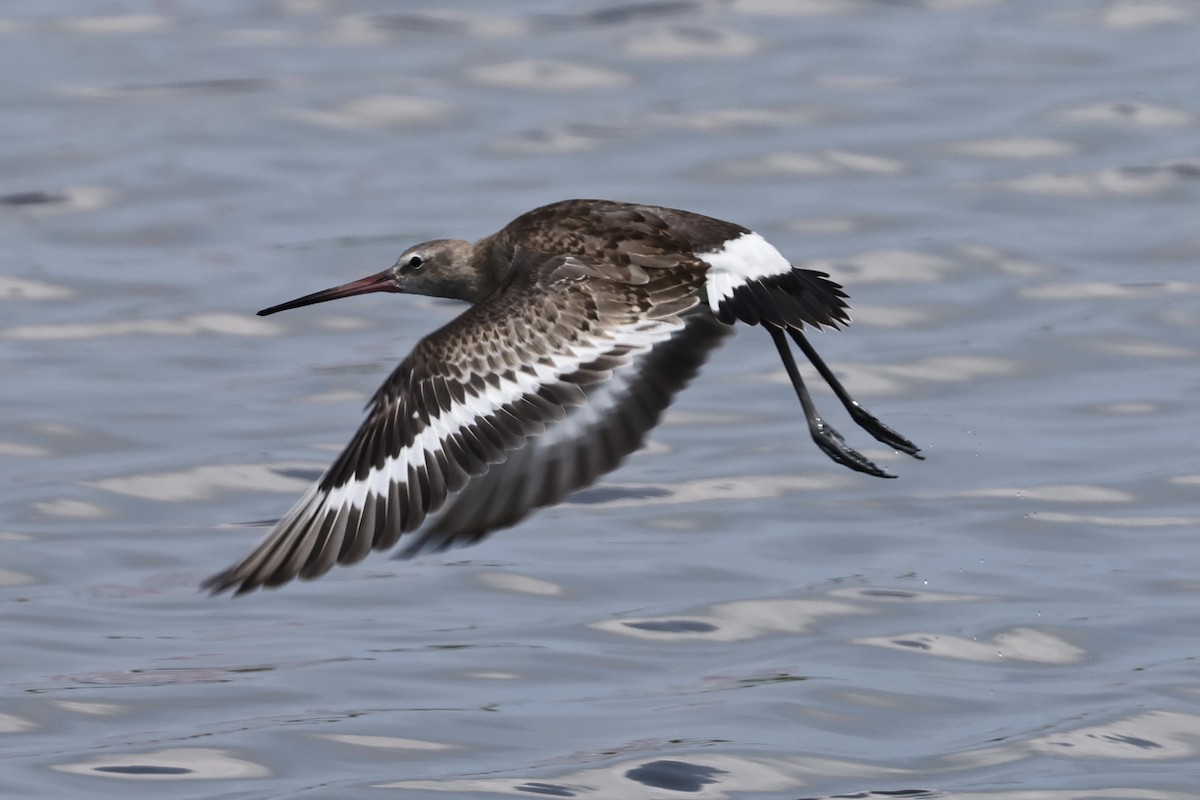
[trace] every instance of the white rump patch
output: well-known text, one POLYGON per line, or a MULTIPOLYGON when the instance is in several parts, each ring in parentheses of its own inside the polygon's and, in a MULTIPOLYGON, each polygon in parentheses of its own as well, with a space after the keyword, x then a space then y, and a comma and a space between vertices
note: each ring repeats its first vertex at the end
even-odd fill
POLYGON ((789 272, 793 267, 783 255, 760 235, 754 232, 748 232, 736 238, 726 241, 721 248, 696 255, 710 265, 706 275, 706 288, 710 307, 716 313, 721 302, 732 296, 736 289, 750 281, 789 272))

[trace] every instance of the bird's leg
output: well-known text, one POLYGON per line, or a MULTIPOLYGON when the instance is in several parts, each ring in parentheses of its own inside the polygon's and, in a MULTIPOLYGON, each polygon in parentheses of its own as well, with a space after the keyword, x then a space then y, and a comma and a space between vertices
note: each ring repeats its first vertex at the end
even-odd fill
POLYGON ((854 470, 879 477, 890 478, 896 477, 878 467, 861 454, 849 447, 839 433, 819 416, 809 393, 804 384, 790 349, 790 345, 780 327, 766 322, 764 326, 772 337, 803 409, 812 439, 823 452, 836 462, 854 470))
POLYGON ((851 396, 823 361, 800 330, 788 329, 788 332, 804 354, 831 388, 851 417, 858 425, 879 441, 918 459, 924 459, 916 445, 880 421, 851 396))

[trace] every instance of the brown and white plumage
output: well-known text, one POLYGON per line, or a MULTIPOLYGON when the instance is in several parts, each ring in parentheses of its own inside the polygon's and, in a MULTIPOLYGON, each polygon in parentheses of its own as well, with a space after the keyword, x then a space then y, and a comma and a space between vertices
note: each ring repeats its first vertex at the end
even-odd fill
POLYGON ((805 410, 814 441, 837 462, 874 475, 888 475, 852 449, 818 417, 795 368, 785 333, 795 340, 859 423, 877 438, 917 457, 917 448, 871 416, 848 396, 803 337, 802 329, 848 323, 844 292, 823 273, 793 268, 757 234, 734 224, 679 210, 606 201, 573 200, 534 209, 476 244, 439 239, 408 249, 392 268, 376 275, 268 309, 263 314, 369 291, 418 293, 469 300, 474 304, 450 323, 421 340, 374 395, 366 420, 328 471, 245 559, 204 582, 214 593, 232 589, 239 593, 323 574, 336 563, 351 564, 412 534, 402 556, 469 543, 589 484, 642 445, 647 432, 737 320, 764 325, 776 342, 805 410))

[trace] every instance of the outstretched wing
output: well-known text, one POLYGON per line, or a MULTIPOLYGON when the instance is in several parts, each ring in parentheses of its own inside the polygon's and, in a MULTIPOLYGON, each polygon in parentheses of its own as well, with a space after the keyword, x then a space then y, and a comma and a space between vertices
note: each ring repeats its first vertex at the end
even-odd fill
POLYGON ((480 476, 471 479, 398 555, 404 557, 474 543, 496 529, 514 525, 532 511, 555 503, 615 468, 628 455, 641 447, 647 432, 655 426, 677 392, 693 378, 709 354, 732 330, 707 313, 695 313, 685 316, 685 326, 669 338, 631 357, 626 365, 614 369, 611 379, 584 387, 586 404, 568 409, 566 419, 556 423, 480 476))
POLYGON ((569 416, 568 410, 583 405, 599 386, 686 327, 679 315, 696 304, 701 273, 684 269, 647 271, 631 265, 592 265, 571 256, 554 256, 518 247, 507 284, 439 330, 422 340, 376 393, 366 420, 336 462, 245 558, 202 584, 215 593, 233 589, 240 593, 324 574, 336 563, 354 564, 374 549, 391 548, 403 533, 414 531, 454 493, 569 416))

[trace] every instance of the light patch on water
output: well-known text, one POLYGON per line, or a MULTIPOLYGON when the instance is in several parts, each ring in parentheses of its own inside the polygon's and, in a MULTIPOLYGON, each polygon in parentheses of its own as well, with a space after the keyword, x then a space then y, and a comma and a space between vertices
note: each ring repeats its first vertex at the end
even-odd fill
POLYGON ((175 28, 176 20, 170 16, 159 14, 130 14, 126 15, 74 17, 57 20, 57 25, 65 32, 73 34, 92 35, 121 35, 155 33, 175 28))
POLYGON ((459 749, 458 746, 431 741, 388 736, 370 735, 335 734, 318 734, 317 738, 363 747, 392 750, 425 751, 439 751, 459 749))
POLYGON ((904 86, 908 82, 904 77, 896 75, 873 74, 835 73, 816 76, 813 82, 817 86, 841 92, 860 92, 891 90, 904 86))
POLYGON ((243 464, 209 465, 169 472, 125 476, 88 482, 87 486, 128 496, 166 502, 191 502, 214 499, 224 492, 241 491, 293 493, 308 488, 310 481, 281 474, 287 470, 311 470, 315 465, 298 462, 283 462, 271 464, 243 464))
POLYGON ((56 700, 52 703, 60 708, 69 712, 92 716, 114 716, 126 714, 129 709, 125 706, 113 703, 90 702, 80 701, 56 700))
MULTIPOLYGON (((838 365, 839 378, 852 394, 867 396, 892 396, 902 393, 914 383, 930 382, 945 383, 962 383, 978 379, 1006 377, 1019 372, 1019 365, 1015 360, 985 356, 941 356, 925 358, 909 364, 882 364, 868 365, 844 363, 838 365)), ((781 368, 770 373, 765 377, 769 382, 782 385, 791 385, 786 371, 781 368)), ((818 390, 828 393, 828 387, 817 383, 818 390)))
POLYGON ((523 594, 560 597, 566 594, 564 587, 551 582, 527 576, 501 572, 489 572, 477 575, 477 580, 486 587, 523 594))
POLYGON ((76 186, 65 189, 67 203, 53 207, 49 210, 60 209, 64 211, 84 212, 98 210, 112 205, 116 195, 114 191, 105 187, 85 186, 76 186))
POLYGON ((1179 712, 1157 710, 1134 715, 1125 719, 1048 735, 1031 741, 1028 746, 1039 752, 1056 756, 1097 759, 1158 760, 1182 758, 1195 758, 1200 751, 1200 716, 1179 712))
POLYGON ((761 49, 762 43, 754 37, 738 31, 678 27, 652 31, 638 35, 627 42, 624 49, 627 55, 638 58, 663 59, 724 59, 748 56, 761 49))
POLYGON ((964 498, 981 497, 1052 502, 1117 503, 1133 502, 1137 498, 1132 494, 1122 490, 1099 486, 1078 484, 1061 484, 1055 485, 986 488, 935 494, 921 495, 933 499, 955 497, 964 498))
POLYGON ((0 567, 0 587, 9 587, 30 585, 37 582, 37 578, 31 575, 13 570, 4 567, 0 567))
POLYGON ((822 16, 844 16, 874 10, 873 4, 862 0, 733 0, 731 7, 732 12, 753 15, 795 17, 822 16))
POLYGON ((9 36, 23 36, 32 33, 34 30, 33 20, 25 19, 6 19, 0 18, 0 35, 9 36))
POLYGON ((360 14, 343 14, 335 17, 325 38, 328 42, 339 45, 365 47, 387 45, 392 37, 388 30, 377 24, 372 15, 360 14))
POLYGON ((1056 16, 1065 21, 1097 26, 1113 30, 1126 31, 1183 23, 1193 19, 1196 13, 1195 7, 1187 8, 1179 4, 1148 2, 1131 2, 1123 0, 1111 4, 1104 8, 1075 12, 1067 12, 1056 16))
POLYGON ((472 671, 462 673, 463 677, 484 680, 520 680, 523 676, 512 672, 492 671, 472 671))
POLYGON ((711 412, 691 411, 669 406, 665 412, 662 424, 667 425, 694 426, 719 426, 734 425, 747 420, 747 415, 728 412, 711 412))
POLYGON ((15 715, 4 713, 0 713, 0 734, 15 733, 23 732, 36 729, 37 726, 31 721, 15 715))
POLYGON ((1087 652, 1054 635, 1031 628, 1013 628, 988 640, 970 639, 950 635, 917 632, 886 637, 871 637, 854 640, 859 644, 977 662, 1023 661, 1036 663, 1062 665, 1078 663, 1087 656, 1087 652))
MULTIPOLYGON (((891 378, 885 373, 886 367, 839 364, 837 372, 839 379, 852 395, 868 397, 887 397, 900 395, 906 391, 909 384, 905 381, 891 378)), ((771 383, 790 386, 791 382, 785 370, 781 368, 768 373, 763 379, 771 383)), ((811 383, 814 392, 832 396, 831 389, 822 381, 811 383)))
POLYGON ((598 509, 720 502, 736 500, 772 498, 799 491, 820 491, 845 488, 853 483, 850 479, 839 475, 802 476, 769 474, 693 480, 674 484, 662 483, 628 484, 605 483, 605 489, 628 496, 588 503, 588 508, 598 509))
POLYGON ((1162 309, 1157 312, 1156 316, 1163 324, 1177 327, 1192 328, 1200 327, 1200 313, 1193 311, 1181 309, 1162 309))
POLYGON ((864 227, 866 222, 862 219, 850 216, 826 216, 822 217, 812 217, 791 221, 786 226, 788 230, 813 235, 843 235, 853 233, 864 227))
POLYGON ((961 382, 984 378, 1010 376, 1018 373, 1019 363, 1012 359, 982 356, 941 356, 922 359, 904 366, 892 365, 883 365, 884 373, 921 381, 948 382, 961 382))
POLYGON ((87 323, 29 325, 0 330, 0 338, 33 341, 60 341, 141 335, 156 336, 187 336, 207 334, 220 334, 238 336, 271 336, 279 334, 283 329, 278 324, 252 316, 228 313, 207 313, 191 315, 178 319, 142 319, 87 323))
POLYGON ((652 456, 668 454, 675 450, 665 442, 657 439, 648 439, 640 449, 631 454, 631 458, 641 458, 647 456, 652 456))
MULTIPOLYGON (((603 761, 604 766, 581 768, 549 778, 477 778, 434 780, 408 780, 376 784, 377 788, 446 792, 459 797, 483 792, 510 797, 557 797, 644 798, 694 797, 704 800, 722 800, 754 794, 768 793, 793 797, 812 782, 827 782, 831 776, 861 782, 912 780, 909 770, 821 757, 755 755, 751 757, 719 752, 710 747, 694 751, 680 750, 677 743, 640 740, 623 746, 622 750, 649 753, 612 762, 612 750, 594 754, 594 759, 603 761)), ((1003 800, 1025 800, 1006 790, 1003 800)), ((1027 800, 1044 800, 1045 794, 1040 792, 1027 800)), ((1131 794, 1112 795, 1127 800, 1131 794)), ((1102 797, 1089 790, 1088 797, 1102 797)), ((1156 797, 1144 800, 1174 800, 1156 797)), ((587 753, 573 756, 576 761, 587 753)), ((894 794, 908 796, 907 791, 894 794)))
POLYGON ((324 330, 335 331, 352 331, 363 330, 371 327, 371 323, 366 319, 362 317, 336 316, 325 316, 323 315, 314 322, 314 326, 324 330))
POLYGON ((907 328, 919 325, 926 325, 933 324, 936 320, 936 316, 926 309, 907 307, 855 304, 854 309, 854 318, 855 324, 886 328, 907 328))
POLYGON ((1029 299, 1044 300, 1071 300, 1122 299, 1132 297, 1150 297, 1164 295, 1180 295, 1200 293, 1200 284, 1181 281, 1132 282, 1090 281, 1091 282, 1049 283, 1025 287, 1018 291, 1021 296, 1029 299))
POLYGON ((1099 515, 1089 515, 1040 511, 1030 513, 1027 518, 1044 522, 1077 523, 1108 527, 1131 528, 1147 528, 1193 526, 1200 525, 1200 517, 1174 516, 1146 516, 1118 517, 1099 515))
POLYGON ((714 132, 744 129, 758 129, 812 124, 828 117, 828 113, 814 107, 802 106, 785 107, 738 107, 715 109, 692 112, 652 112, 643 120, 651 127, 663 129, 714 132))
POLYGON ((56 300, 72 298, 76 293, 73 289, 32 279, 0 275, 0 299, 11 300, 56 300))
POLYGON ((823 600, 776 599, 739 601, 713 606, 707 615, 677 615, 653 617, 626 617, 591 623, 592 628, 634 638, 664 641, 689 641, 700 640, 718 642, 740 641, 778 633, 804 634, 823 620, 836 617, 868 613, 864 607, 843 602, 823 600))
POLYGON ((1061 140, 1042 137, 1004 137, 960 142, 948 145, 945 149, 952 154, 972 157, 1023 160, 1062 157, 1072 155, 1079 149, 1074 144, 1061 140))
POLYGON ((269 777, 272 773, 266 766, 228 755, 226 751, 206 748, 172 748, 147 753, 125 754, 111 753, 78 762, 52 766, 55 770, 73 774, 131 780, 178 780, 256 778, 269 777))
POLYGON ((597 135, 597 131, 581 128, 577 126, 565 126, 561 125, 523 132, 499 138, 491 144, 491 151, 503 155, 546 155, 576 153, 590 151, 612 140, 611 130, 607 135, 597 135))
POLYGON ((902 174, 908 170, 907 164, 900 160, 864 153, 835 150, 809 153, 799 152, 776 152, 753 158, 720 162, 713 167, 719 177, 743 180, 754 180, 766 178, 799 178, 857 174, 894 176, 902 174))
POLYGON ((366 394, 346 389, 336 389, 300 398, 297 403, 305 405, 342 405, 352 403, 363 403, 369 399, 366 394))
POLYGON ((823 157, 829 162, 845 170, 856 173, 880 175, 897 175, 907 171, 909 166, 900 160, 867 154, 832 150, 824 152, 823 157))
POLYGON ((942 256, 905 249, 883 249, 870 251, 845 259, 816 259, 805 262, 803 266, 843 277, 853 283, 878 282, 914 282, 925 283, 942 282, 950 272, 959 267, 958 263, 942 256))
POLYGON ((460 10, 438 10, 425 12, 435 15, 443 15, 450 16, 464 26, 468 35, 481 38, 502 37, 517 37, 526 35, 531 28, 525 20, 516 17, 500 16, 494 14, 460 10))
POLYGON ((968 188, 995 188, 1019 193, 1058 197, 1144 196, 1159 193, 1178 185, 1179 177, 1167 169, 1139 170, 1108 168, 1092 172, 1078 173, 1037 173, 1017 178, 987 183, 968 185, 968 188))
POLYGON ((283 13, 295 16, 313 16, 328 12, 330 4, 327 0, 276 0, 274 7, 283 13))
POLYGON ((470 79, 480 84, 499 88, 564 92, 569 91, 614 88, 632 83, 632 77, 627 74, 602 67, 547 60, 518 60, 470 69, 467 74, 470 79))
POLYGON ((686 514, 678 512, 673 512, 667 515, 651 516, 645 520, 646 527, 667 531, 696 531, 703 530, 706 525, 706 516, 701 514, 686 514))
POLYGON ((32 537, 27 534, 9 531, 0 531, 0 541, 31 541, 32 537))
POLYGON ((62 214, 94 211, 111 206, 117 195, 115 191, 106 187, 79 185, 55 190, 50 198, 52 202, 21 205, 22 213, 42 217, 62 214))
POLYGON ((279 28, 264 28, 246 28, 225 30, 220 33, 219 40, 225 44, 257 48, 294 46, 308 43, 308 37, 299 30, 279 28))
POLYGON ((34 503, 34 508, 39 512, 48 516, 81 519, 99 519, 108 516, 109 511, 101 506, 88 502, 72 499, 63 498, 34 503))
POLYGON ((1191 475, 1187 475, 1175 476, 1169 479, 1169 482, 1178 485, 1195 485, 1200 484, 1200 474, 1193 474, 1191 475))
POLYGON ((37 425, 36 428, 39 432, 48 436, 63 437, 82 437, 87 431, 87 429, 59 422, 45 422, 37 425))
POLYGON ((447 102, 422 97, 381 94, 351 100, 334 109, 326 110, 295 108, 282 108, 278 112, 289 119, 333 129, 359 131, 372 130, 398 130, 418 126, 431 126, 444 124, 452 120, 456 108, 447 102))
POLYGON ((1093 406, 1090 410, 1099 413, 1118 415, 1138 415, 1158 413, 1162 411, 1162 406, 1147 402, 1118 402, 1093 406))
POLYGON ((938 11, 952 11, 996 4, 1007 0, 925 0, 921 5, 928 9, 938 11))
POLYGON ((1192 349, 1155 342, 1143 341, 1083 340, 1080 344, 1088 349, 1111 354, 1139 359, 1174 359, 1193 358, 1197 352, 1192 349))
POLYGON ((1183 109, 1137 101, 1109 101, 1072 107, 1055 113, 1053 117, 1056 121, 1081 124, 1106 124, 1142 128, 1158 128, 1177 127, 1196 124, 1198 118, 1196 114, 1183 109))
POLYGON ((14 442, 0 441, 0 455, 4 456, 19 457, 44 457, 50 455, 50 451, 45 448, 37 446, 14 442))
POLYGON ((1044 274, 1051 270, 1047 266, 1017 258, 1006 254, 998 248, 981 244, 961 244, 954 248, 965 257, 979 261, 989 267, 997 269, 1006 274, 1021 276, 1030 276, 1044 274))

